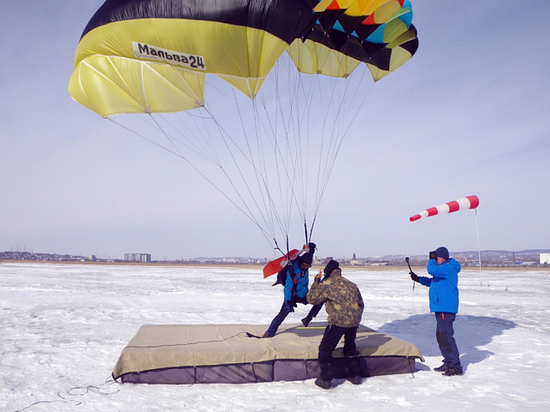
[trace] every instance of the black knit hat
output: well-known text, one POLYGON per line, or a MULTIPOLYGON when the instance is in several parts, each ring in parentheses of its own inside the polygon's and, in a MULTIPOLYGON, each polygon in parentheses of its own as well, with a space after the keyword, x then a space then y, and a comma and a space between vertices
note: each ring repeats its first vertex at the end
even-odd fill
POLYGON ((313 255, 309 253, 305 253, 300 257, 299 262, 300 264, 304 264, 303 263, 311 265, 313 261, 313 255))
POLYGON ((323 271, 324 272, 326 276, 330 276, 334 269, 335 269, 339 268, 339 264, 338 262, 334 260, 330 260, 325 267, 323 271))

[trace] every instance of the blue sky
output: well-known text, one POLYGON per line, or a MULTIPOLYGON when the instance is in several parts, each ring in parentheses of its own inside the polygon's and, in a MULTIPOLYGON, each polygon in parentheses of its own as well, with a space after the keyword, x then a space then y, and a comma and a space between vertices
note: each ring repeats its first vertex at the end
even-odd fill
MULTIPOLYGON (((420 48, 411 61, 373 86, 365 108, 344 142, 319 213, 313 238, 322 256, 378 256, 390 254, 420 255, 443 244, 456 251, 483 249, 519 250, 550 247, 549 187, 550 169, 550 41, 547 32, 550 8, 546 2, 531 0, 519 7, 517 1, 460 1, 413 1, 414 23, 419 32, 420 48), (475 193, 481 199, 477 215, 471 210, 410 223, 408 218, 426 208, 475 193)), ((0 36, 2 98, 0 104, 0 250, 22 250, 121 258, 125 252, 148 252, 157 260, 205 256, 273 256, 272 248, 254 225, 180 160, 140 140, 73 101, 66 90, 81 32, 102 1, 90 0, 45 2, 36 0, 2 0, 0 36)), ((302 238, 296 238, 291 246, 301 246, 302 238)))

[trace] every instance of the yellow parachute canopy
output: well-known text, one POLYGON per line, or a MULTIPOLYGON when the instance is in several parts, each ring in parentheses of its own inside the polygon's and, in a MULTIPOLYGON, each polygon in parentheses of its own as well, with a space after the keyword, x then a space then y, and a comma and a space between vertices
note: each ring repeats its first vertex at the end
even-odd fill
POLYGON ((250 0, 246 2, 235 0, 190 2, 173 0, 107 0, 89 23, 76 50, 75 69, 69 83, 69 92, 75 100, 103 116, 126 113, 170 112, 190 109, 204 105, 204 76, 209 73, 219 76, 250 97, 254 97, 272 67, 291 42, 304 31, 311 21, 313 0, 294 0, 272 1, 250 0), (139 7, 146 2, 148 7, 139 7))

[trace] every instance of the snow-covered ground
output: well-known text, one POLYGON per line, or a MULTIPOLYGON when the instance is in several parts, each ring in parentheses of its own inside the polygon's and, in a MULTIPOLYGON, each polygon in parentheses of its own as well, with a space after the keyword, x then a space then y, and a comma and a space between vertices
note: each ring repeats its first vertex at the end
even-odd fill
MULTIPOLYGON (((406 269, 344 269, 343 274, 360 286, 366 305, 362 323, 377 330, 415 343, 426 358, 426 363, 417 362, 417 373, 368 378, 362 385, 354 386, 346 382, 329 391, 317 388, 312 380, 255 384, 137 385, 116 383, 108 378, 121 351, 142 324, 207 324, 230 323, 268 324, 280 307, 282 296, 281 286, 271 287, 272 279, 263 280, 260 268, 243 267, 190 267, 5 263, 0 263, 0 411, 149 411, 351 411, 428 411, 549 411, 550 405, 550 270, 465 269, 460 277, 461 305, 455 328, 465 376, 445 377, 433 370, 441 361, 434 334, 435 320, 428 312, 427 289, 418 285, 414 291, 406 269)), ((300 306, 285 322, 296 323, 308 310, 300 306)))

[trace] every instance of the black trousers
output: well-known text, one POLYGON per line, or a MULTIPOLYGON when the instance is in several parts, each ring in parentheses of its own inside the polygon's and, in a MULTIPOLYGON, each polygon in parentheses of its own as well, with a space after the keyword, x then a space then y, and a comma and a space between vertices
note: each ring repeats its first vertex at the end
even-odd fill
POLYGON ((341 327, 332 325, 328 325, 325 330, 322 340, 319 347, 319 351, 318 360, 321 365, 332 363, 333 358, 332 355, 342 337, 344 337, 344 354, 347 358, 354 357, 358 355, 355 342, 356 339, 357 327, 341 327))

